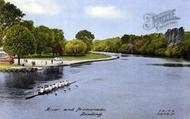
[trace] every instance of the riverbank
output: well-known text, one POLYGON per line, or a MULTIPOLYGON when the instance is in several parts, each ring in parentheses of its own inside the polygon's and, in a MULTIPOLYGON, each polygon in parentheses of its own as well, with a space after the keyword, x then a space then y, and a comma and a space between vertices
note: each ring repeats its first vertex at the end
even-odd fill
POLYGON ((18 65, 12 64, 0 64, 0 70, 7 69, 9 69, 13 67, 18 67, 18 65))
POLYGON ((14 60, 15 64, 9 65, 1 65, 0 67, 0 71, 18 71, 19 68, 19 70, 26 69, 32 69, 32 68, 40 70, 47 67, 58 66, 68 66, 72 65, 85 63, 92 62, 104 61, 117 59, 119 57, 111 54, 99 53, 95 52, 97 53, 90 53, 95 55, 79 56, 70 56, 66 58, 65 57, 60 60, 53 60, 53 58, 33 58, 21 59, 21 65, 23 66, 16 65, 17 61, 17 59, 14 60))
POLYGON ((0 72, 34 72, 38 70, 40 68, 36 67, 26 66, 21 66, 14 64, 0 64, 0 72))
MULTIPOLYGON (((73 56, 66 55, 58 57, 59 58, 63 59, 64 60, 87 60, 94 59, 109 58, 110 56, 111 55, 100 53, 95 52, 97 53, 92 53, 92 52, 85 55, 73 56)), ((37 60, 35 59, 40 60, 52 60, 53 58, 52 59, 52 54, 46 54, 44 55, 40 55, 42 56, 36 55, 34 55, 26 57, 25 59, 34 59, 37 60)))
MULTIPOLYGON (((34 63, 35 65, 33 66, 38 67, 43 67, 58 66, 67 66, 77 64, 91 62, 103 61, 112 60, 118 58, 117 56, 108 55, 107 53, 107 57, 103 58, 95 58, 97 59, 93 58, 95 59, 91 58, 87 58, 89 59, 82 58, 82 57, 81 55, 79 59, 78 55, 77 58, 75 58, 71 57, 71 60, 65 59, 64 57, 61 61, 60 59, 58 60, 53 60, 52 58, 46 59, 47 58, 43 59, 45 58, 39 59, 41 58, 27 59, 21 59, 21 64, 23 64, 25 66, 32 66, 32 62, 36 62, 34 63)), ((17 61, 17 59, 15 59, 15 64, 17 61)))

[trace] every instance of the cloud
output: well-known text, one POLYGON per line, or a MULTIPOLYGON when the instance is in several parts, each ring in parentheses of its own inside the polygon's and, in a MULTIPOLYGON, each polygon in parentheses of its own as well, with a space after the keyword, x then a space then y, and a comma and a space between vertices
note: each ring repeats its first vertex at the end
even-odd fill
POLYGON ((55 0, 42 0, 44 1, 40 0, 5 0, 6 2, 10 2, 14 4, 23 11, 27 13, 38 15, 56 15, 61 11, 61 7, 58 3, 57 4, 55 0))
POLYGON ((124 13, 120 10, 114 6, 108 5, 110 6, 88 6, 84 8, 86 14, 93 17, 106 18, 119 18, 124 16, 124 13))

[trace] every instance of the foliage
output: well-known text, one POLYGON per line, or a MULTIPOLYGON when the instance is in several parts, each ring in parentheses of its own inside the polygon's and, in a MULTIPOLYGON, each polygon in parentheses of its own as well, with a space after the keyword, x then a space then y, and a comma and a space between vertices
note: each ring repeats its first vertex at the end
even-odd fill
POLYGON ((10 55, 13 56, 17 56, 19 60, 18 59, 18 64, 20 64, 20 58, 25 55, 29 55, 27 54, 33 53, 34 43, 34 37, 32 33, 25 27, 20 25, 14 25, 10 28, 9 28, 6 34, 4 39, 3 46, 4 50, 10 55))
POLYGON ((87 46, 83 41, 79 40, 70 40, 72 41, 68 41, 65 46, 65 53, 68 55, 76 55, 74 56, 79 55, 84 55, 86 53, 87 47, 87 46))
POLYGON ((63 50, 64 38, 64 34, 62 30, 58 29, 52 29, 51 32, 52 30, 53 42, 53 56, 54 54, 59 55, 57 54, 62 55, 63 55, 63 50))
POLYGON ((94 41, 93 49, 96 51, 100 51, 111 52, 119 52, 119 50, 121 46, 121 41, 119 37, 114 37, 116 38, 110 38, 105 40, 99 41, 94 41))
POLYGON ((34 31, 35 37, 35 50, 36 54, 40 54, 41 55, 43 53, 52 53, 54 57, 54 53, 56 55, 62 55, 63 53, 64 34, 62 30, 58 29, 51 29, 45 26, 38 26, 40 27, 36 27, 34 31))
POLYGON ((51 43, 51 38, 50 29, 48 27, 42 26, 38 26, 40 27, 36 27, 34 31, 35 41, 35 53, 37 54, 41 54, 45 52, 52 52, 51 51, 51 48, 50 48, 49 47, 51 43), (50 49, 50 50, 50 51, 48 50, 50 49))
POLYGON ((189 57, 190 55, 190 32, 186 32, 185 35, 184 41, 180 44, 180 46, 182 49, 182 53, 183 57, 189 57))
POLYGON ((175 46, 171 46, 169 45, 166 50, 165 53, 166 56, 171 57, 181 57, 181 53, 182 51, 181 47, 175 46))
POLYGON ((131 42, 130 41, 130 35, 125 34, 125 35, 122 36, 121 39, 122 44, 127 43, 131 42))
POLYGON ((20 9, 15 6, 15 5, 8 2, 3 4, 3 2, 1 2, 0 13, 0 21, 1 25, 5 28, 7 28, 14 24, 14 22, 18 21, 22 20, 21 19, 24 15, 20 9))
POLYGON ((34 28, 35 29, 33 21, 29 20, 22 20, 21 22, 20 20, 20 25, 22 25, 27 28, 29 29, 27 30, 31 30, 29 31, 34 32, 34 28))
POLYGON ((125 35, 121 37, 121 40, 119 37, 106 39, 106 40, 99 41, 95 41, 93 44, 93 49, 96 51, 114 52, 127 53, 143 54, 146 55, 155 55, 164 56, 165 54, 166 47, 167 47, 163 34, 160 34, 155 33, 151 34, 142 36, 128 35, 125 34, 125 35))
POLYGON ((94 33, 93 35, 90 31, 84 30, 79 31, 76 35, 75 38, 81 40, 85 43, 86 43, 87 47, 87 52, 91 50, 92 46, 93 39, 95 38, 94 33))
POLYGON ((123 53, 127 53, 129 48, 128 43, 124 43, 126 44, 122 44, 118 51, 118 52, 123 53))

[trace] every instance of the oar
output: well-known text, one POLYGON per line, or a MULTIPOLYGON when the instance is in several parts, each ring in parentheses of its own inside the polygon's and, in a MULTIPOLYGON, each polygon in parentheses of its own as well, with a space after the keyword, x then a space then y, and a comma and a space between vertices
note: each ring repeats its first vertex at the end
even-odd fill
POLYGON ((25 98, 26 100, 29 99, 33 98, 39 95, 40 94, 36 94, 25 98))
POLYGON ((69 85, 76 83, 76 81, 72 81, 74 82, 69 83, 69 85))

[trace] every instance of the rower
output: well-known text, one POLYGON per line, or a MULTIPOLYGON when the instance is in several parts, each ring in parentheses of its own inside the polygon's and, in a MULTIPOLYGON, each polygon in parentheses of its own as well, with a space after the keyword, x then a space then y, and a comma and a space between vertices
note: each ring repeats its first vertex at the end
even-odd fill
POLYGON ((42 87, 40 87, 40 89, 38 93, 40 94, 44 93, 44 88, 42 87))
POLYGON ((58 85, 59 89, 61 86, 61 82, 59 82, 58 85))
POLYGON ((64 87, 64 81, 61 82, 62 87, 64 87))
POLYGON ((49 91, 49 87, 50 86, 46 85, 44 87, 44 92, 48 92, 49 91))
POLYGON ((59 88, 59 84, 57 82, 55 85, 56 88, 59 88))
POLYGON ((49 85, 48 90, 48 91, 52 91, 52 85, 49 85))
POLYGON ((55 89, 55 84, 54 85, 53 83, 52 88, 55 89))
POLYGON ((68 85, 69 81, 68 83, 68 80, 65 80, 65 85, 68 85))

